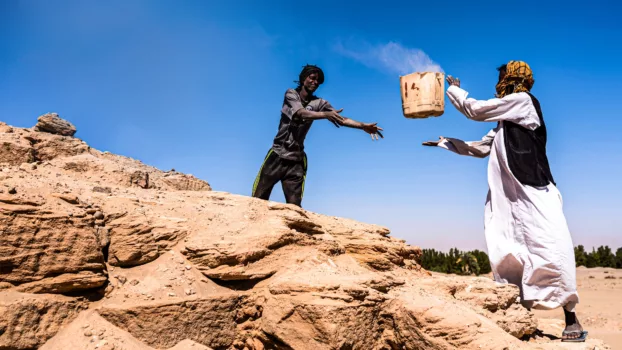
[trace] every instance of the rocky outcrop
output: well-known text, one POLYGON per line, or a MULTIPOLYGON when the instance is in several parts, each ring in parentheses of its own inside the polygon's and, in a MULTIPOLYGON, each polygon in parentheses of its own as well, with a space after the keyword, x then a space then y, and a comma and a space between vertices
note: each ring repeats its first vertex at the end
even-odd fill
POLYGON ((101 276, 105 269, 104 258, 97 242, 92 222, 80 208, 72 208, 68 210, 77 210, 76 214, 55 210, 60 207, 74 207, 61 198, 36 195, 30 197, 13 195, 0 196, 0 225, 3 229, 0 235, 0 282, 7 282, 16 286, 20 285, 28 291, 45 292, 62 291, 72 284, 77 289, 86 286, 98 287, 104 284, 106 279, 101 276))
MULTIPOLYGON (((422 250, 393 237, 385 227, 312 213, 298 207, 213 191, 207 182, 175 171, 163 172, 133 159, 91 149, 85 142, 73 137, 0 125, 0 140, 9 146, 0 149, 0 191, 0 349, 200 349, 262 350, 267 349, 476 349, 561 348, 558 344, 534 336, 538 321, 518 303, 518 288, 496 284, 487 278, 447 276, 428 272, 419 266, 422 250), (528 343, 520 338, 537 339, 528 343)), ((602 343, 590 339, 589 345, 605 348, 602 343)))
POLYGON ((48 113, 43 115, 38 118, 38 122, 33 129, 36 131, 45 132, 65 136, 73 136, 77 131, 74 125, 67 121, 59 117, 57 113, 48 113))
POLYGON ((211 191, 211 186, 207 182, 197 178, 191 175, 176 173, 168 174, 167 172, 158 182, 169 188, 180 191, 211 191))
POLYGON ((447 277, 436 275, 432 278, 422 281, 421 285, 428 290, 435 293, 444 292, 446 296, 468 303, 480 314, 496 322, 498 326, 516 338, 520 338, 535 332, 537 323, 532 314, 519 305, 519 291, 517 287, 510 285, 496 285, 490 279, 484 278, 447 277))
POLYGON ((116 307, 112 306, 104 307, 98 311, 102 317, 117 327, 126 330, 136 338, 153 347, 160 348, 168 348, 187 338, 213 348, 230 348, 236 337, 236 316, 243 298, 237 295, 223 295, 202 299, 185 300, 182 298, 164 303, 156 303, 141 305, 116 307))
POLYGON ((85 142, 73 137, 48 134, 38 133, 31 133, 24 138, 31 142, 36 161, 49 161, 54 159, 75 156, 89 152, 90 148, 85 142))
POLYGON ((185 236, 187 232, 181 224, 173 225, 164 221, 156 219, 150 220, 143 217, 131 216, 125 216, 109 222, 110 234, 109 263, 114 266, 132 266, 139 265, 153 261, 160 255, 185 236))
POLYGON ((85 290, 97 288, 103 286, 107 281, 107 276, 89 271, 82 271, 75 274, 70 273, 64 274, 54 277, 46 278, 42 280, 22 284, 15 288, 16 291, 27 293, 49 293, 62 294, 85 290))
POLYGON ((24 138, 20 137, 20 134, 14 133, 13 128, 4 127, 5 132, 0 132, 0 163, 12 165, 20 165, 23 163, 30 163, 35 161, 34 150, 31 144, 31 142, 24 138))
POLYGON ((71 322, 83 310, 87 307, 85 302, 72 298, 56 295, 41 295, 25 294, 8 291, 0 291, 0 349, 35 349, 42 345, 51 338, 65 325, 71 322))
MULTIPOLYGON (((115 326, 104 319, 97 312, 91 311, 86 311, 81 314, 69 325, 61 330, 58 335, 42 346, 41 350, 71 349, 92 350, 158 350, 145 344, 131 335, 131 334, 115 326)), ((210 350, 212 349, 188 339, 185 339, 168 350, 210 350)))

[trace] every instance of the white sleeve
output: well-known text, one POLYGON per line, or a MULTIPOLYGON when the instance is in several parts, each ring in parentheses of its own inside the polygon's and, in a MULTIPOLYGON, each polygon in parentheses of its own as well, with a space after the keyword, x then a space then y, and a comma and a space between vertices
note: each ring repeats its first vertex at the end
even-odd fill
POLYGON ((468 98, 468 93, 464 90, 456 86, 451 85, 447 90, 448 97, 452 104, 463 114, 468 118, 476 121, 491 122, 496 122, 506 120, 520 125, 528 129, 533 130, 540 126, 540 120, 532 101, 529 95, 525 93, 516 93, 508 95, 502 98, 496 98, 488 100, 476 100, 472 98, 468 98))
POLYGON ((478 158, 486 158, 490 153, 494 139, 498 129, 498 127, 491 130, 479 141, 471 141, 467 142, 453 138, 446 138, 439 143, 438 146, 451 151, 460 155, 470 156, 478 158))

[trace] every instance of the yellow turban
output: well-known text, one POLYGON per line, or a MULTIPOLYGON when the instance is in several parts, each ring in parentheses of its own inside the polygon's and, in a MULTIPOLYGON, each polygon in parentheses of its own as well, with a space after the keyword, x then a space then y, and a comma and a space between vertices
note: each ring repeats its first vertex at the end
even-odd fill
POLYGON ((520 61, 510 61, 506 66, 506 74, 496 86, 497 97, 501 98, 507 95, 508 93, 529 92, 534 84, 533 74, 531 68, 526 62, 520 61), (513 86, 513 90, 509 91, 508 88, 509 86, 513 86))

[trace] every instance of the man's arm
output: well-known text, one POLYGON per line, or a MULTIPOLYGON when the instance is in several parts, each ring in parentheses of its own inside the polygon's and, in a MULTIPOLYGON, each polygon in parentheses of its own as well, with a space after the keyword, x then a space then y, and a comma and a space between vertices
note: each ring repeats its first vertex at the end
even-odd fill
POLYGON ((461 89, 459 80, 454 80, 450 75, 447 80, 451 86, 447 89, 447 95, 451 103, 463 114, 468 118, 477 121, 487 122, 510 121, 529 129, 533 130, 540 126, 540 121, 531 99, 528 95, 523 93, 511 94, 501 98, 496 98, 488 100, 476 100, 472 98, 468 98, 468 94, 465 90, 461 89))
POLYGON ((324 111, 320 110, 319 112, 306 110, 303 106, 299 93, 293 89, 289 89, 285 94, 282 110, 283 114, 291 119, 311 120, 328 119, 338 127, 341 125, 343 117, 338 114, 342 111, 324 111))
POLYGON ((339 115, 343 110, 343 109, 336 111, 327 101, 323 101, 326 103, 322 106, 322 110, 326 113, 336 113, 341 119, 337 121, 336 126, 338 126, 337 124, 351 128, 359 129, 363 130, 371 135, 372 139, 378 140, 378 136, 384 138, 381 132, 383 129, 377 126, 377 123, 365 123, 361 122, 339 115))
POLYGON ((422 143, 425 146, 437 146, 461 155, 470 156, 478 158, 486 158, 490 153, 495 136, 498 130, 498 127, 491 130, 479 141, 472 141, 466 142, 458 139, 452 138, 439 137, 439 141, 430 141, 422 143))
POLYGON ((339 114, 343 109, 336 111, 335 110, 329 111, 322 111, 320 112, 310 111, 304 108, 300 108, 293 116, 303 119, 301 120, 311 120, 328 119, 337 127, 344 124, 344 117, 340 116, 339 114))

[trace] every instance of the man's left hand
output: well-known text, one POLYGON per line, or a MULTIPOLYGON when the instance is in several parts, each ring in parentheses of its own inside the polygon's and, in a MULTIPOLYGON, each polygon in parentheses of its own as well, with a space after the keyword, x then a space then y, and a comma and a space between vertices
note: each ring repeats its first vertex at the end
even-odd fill
POLYGON ((439 140, 437 141, 427 141, 422 143, 422 145, 427 146, 437 146, 446 139, 445 137, 441 136, 439 136, 439 140))
POLYGON ((380 131, 384 130, 381 127, 377 126, 377 123, 370 123, 368 124, 364 124, 363 129, 363 130, 371 135, 372 140, 379 140, 378 135, 382 138, 384 138, 384 137, 380 131))

